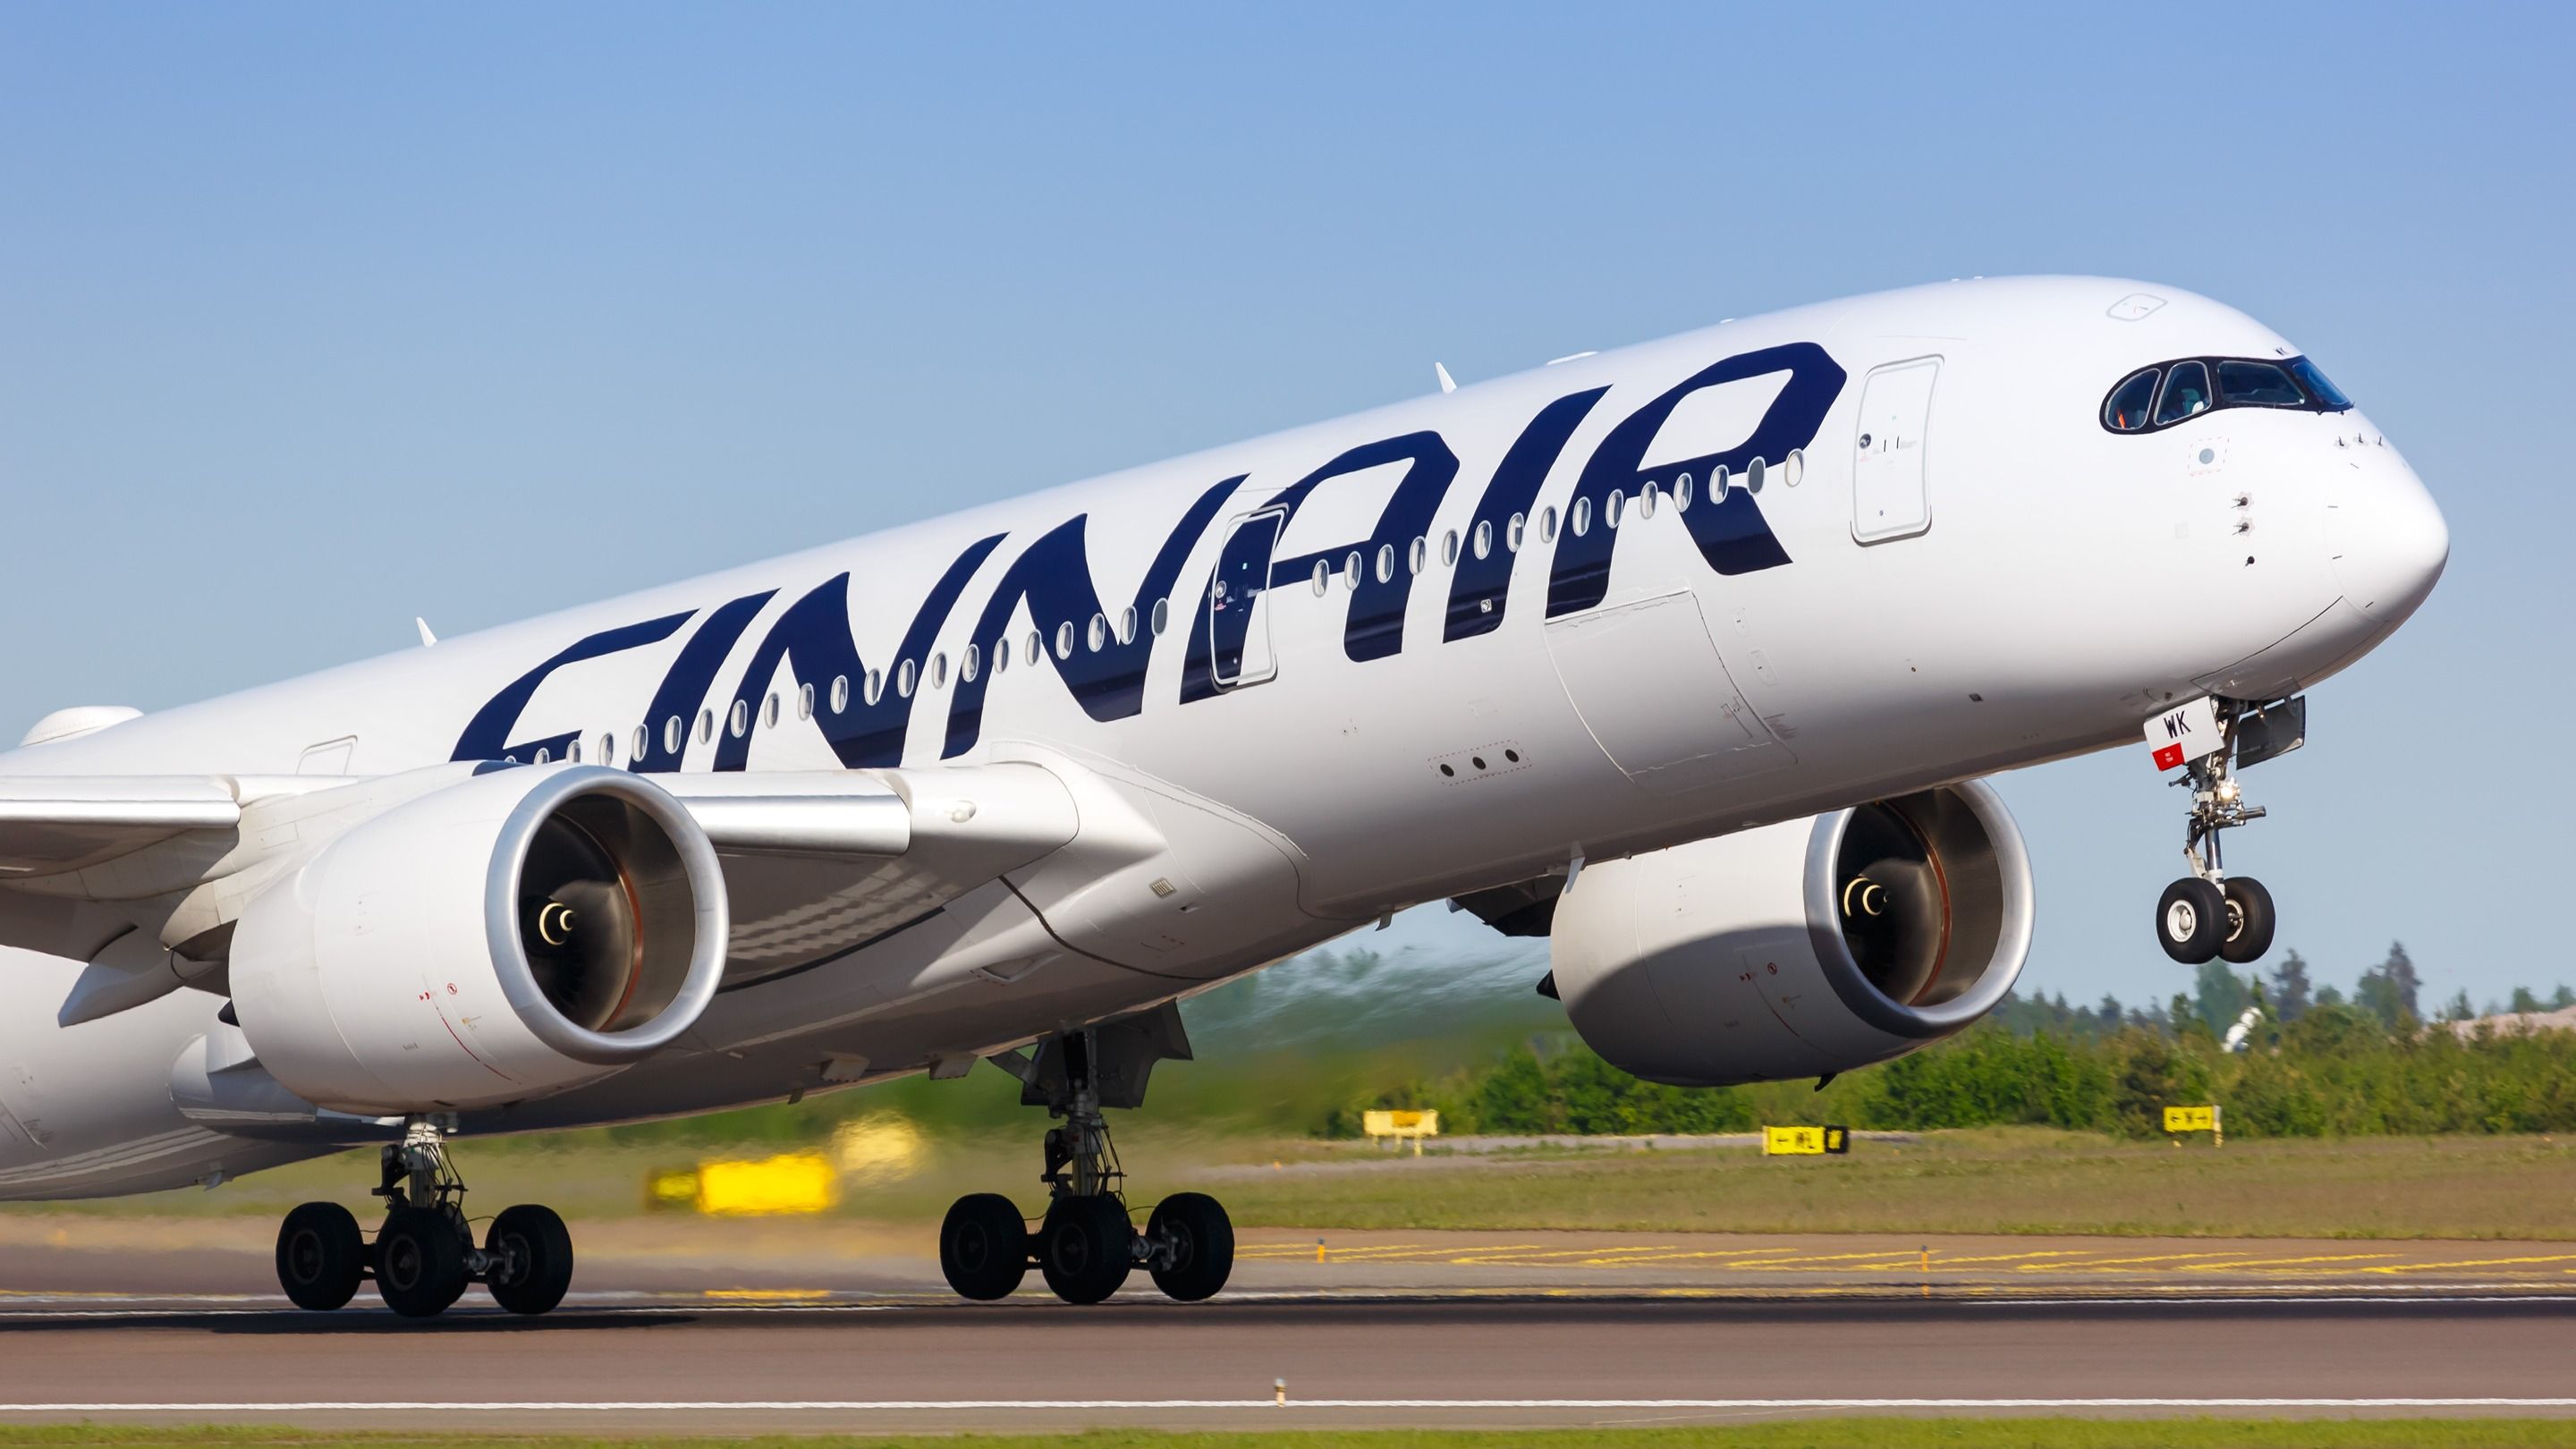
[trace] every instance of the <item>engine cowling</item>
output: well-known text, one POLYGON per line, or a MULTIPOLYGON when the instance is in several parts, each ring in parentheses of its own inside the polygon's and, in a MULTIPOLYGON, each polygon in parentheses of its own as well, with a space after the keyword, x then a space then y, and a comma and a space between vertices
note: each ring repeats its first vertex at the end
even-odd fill
POLYGON ((2025 963, 2033 922, 2033 886, 2020 833, 1992 787, 1973 781, 1583 868, 1556 905, 1550 951, 1557 990, 1579 1035, 1605 1059, 1640 1078, 1679 1085, 1716 1085, 1822 1076, 1893 1058, 1963 1029, 2000 1003, 2025 963))
POLYGON ((239 1023, 261 1065, 287 1089, 324 1108, 373 1114, 475 1108, 541 1096, 604 1077, 672 1042, 695 1023, 720 984, 728 932, 727 901, 715 855, 704 833, 673 796, 636 776, 593 766, 562 765, 497 769, 407 800, 352 828, 252 900, 237 921, 229 977, 239 1023))

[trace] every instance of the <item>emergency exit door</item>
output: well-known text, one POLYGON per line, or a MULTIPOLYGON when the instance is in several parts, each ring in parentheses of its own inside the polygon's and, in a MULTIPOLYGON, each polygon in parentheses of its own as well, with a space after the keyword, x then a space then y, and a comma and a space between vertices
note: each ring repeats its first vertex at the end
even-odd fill
POLYGON ((1853 537, 1866 545, 1920 534, 1929 528, 1926 459, 1928 420, 1941 358, 1925 357, 1882 367, 1867 375, 1861 399, 1853 471, 1853 537))
POLYGON ((1272 509, 1245 516, 1232 525, 1222 547, 1206 603, 1210 625, 1212 679, 1218 689, 1231 689, 1267 681, 1277 674, 1276 658, 1271 641, 1268 598, 1272 557, 1286 515, 1284 510, 1272 509))

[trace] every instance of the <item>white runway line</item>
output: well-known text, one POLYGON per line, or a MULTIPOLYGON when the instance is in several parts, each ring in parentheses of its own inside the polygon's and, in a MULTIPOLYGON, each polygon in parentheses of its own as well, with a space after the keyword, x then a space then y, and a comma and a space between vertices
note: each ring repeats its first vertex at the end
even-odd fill
MULTIPOLYGON (((1813 1398, 1289 1399, 1290 1409, 1379 1410, 1402 1409, 1441 1410, 1656 1409, 1701 1410, 2092 1410, 2162 1408, 2183 1409, 2576 1409, 2576 1397, 2204 1397, 1964 1398, 1813 1398)), ((819 1400, 521 1401, 346 1401, 0 1404, 0 1414, 58 1414, 122 1412, 182 1413, 446 1411, 479 1412, 916 1412, 1023 1410, 1215 1410, 1278 1411, 1280 1404, 1267 1397, 1244 1399, 819 1400)))

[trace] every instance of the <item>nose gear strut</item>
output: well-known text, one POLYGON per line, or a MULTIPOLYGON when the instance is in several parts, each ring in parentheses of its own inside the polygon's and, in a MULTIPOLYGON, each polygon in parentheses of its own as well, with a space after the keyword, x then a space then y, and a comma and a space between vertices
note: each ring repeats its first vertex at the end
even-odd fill
POLYGON ((2256 962, 2269 950, 2275 935, 2276 913, 2270 892, 2253 877, 2229 877, 2224 866, 2222 832, 2265 817, 2267 808, 2248 804, 2236 770, 2287 752, 2304 742, 2304 699, 2267 707, 2222 699, 2213 701, 2221 742, 2218 749, 2186 762, 2183 775, 2170 783, 2191 793, 2184 852, 2190 873, 2167 887, 2157 904, 2156 923, 2159 943, 2173 961, 2196 966, 2218 958, 2239 966, 2256 962))

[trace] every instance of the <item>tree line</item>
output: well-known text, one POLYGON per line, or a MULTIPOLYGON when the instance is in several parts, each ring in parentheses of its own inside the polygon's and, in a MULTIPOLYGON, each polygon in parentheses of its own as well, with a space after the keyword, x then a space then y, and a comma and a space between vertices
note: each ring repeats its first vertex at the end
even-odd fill
MULTIPOLYGON (((2107 997, 2094 1009, 2042 997, 2015 999, 1961 1035, 1879 1067, 1846 1074, 1823 1085, 1777 1083, 1718 1089, 1682 1089, 1641 1082, 1609 1065, 1568 1033, 1537 1036, 1478 1066, 1389 1087, 1332 1112, 1322 1128, 1331 1136, 1354 1133, 1367 1106, 1426 1107, 1442 1111, 1444 1133, 1684 1134, 1741 1131, 1767 1124, 1833 1122, 1863 1129, 1923 1129, 2028 1124, 2146 1137, 2160 1135, 2164 1106, 2220 1103, 2230 1135, 2506 1133, 2576 1131, 2576 1030, 2428 1029, 2420 1010, 2421 980, 2401 944, 2362 975, 2350 994, 2311 982, 2307 965, 2294 951, 2266 978, 2240 977, 2221 963, 2203 969, 2194 992, 2139 1010, 2107 997), (2224 1038, 2258 1000, 2263 1007, 2235 1052, 2224 1038)), ((2520 988, 2496 1010, 2535 1011, 2576 1003, 2564 985, 2548 998, 2520 988)), ((2441 1021, 2478 1016, 2462 992, 2436 1014, 2441 1021)))

